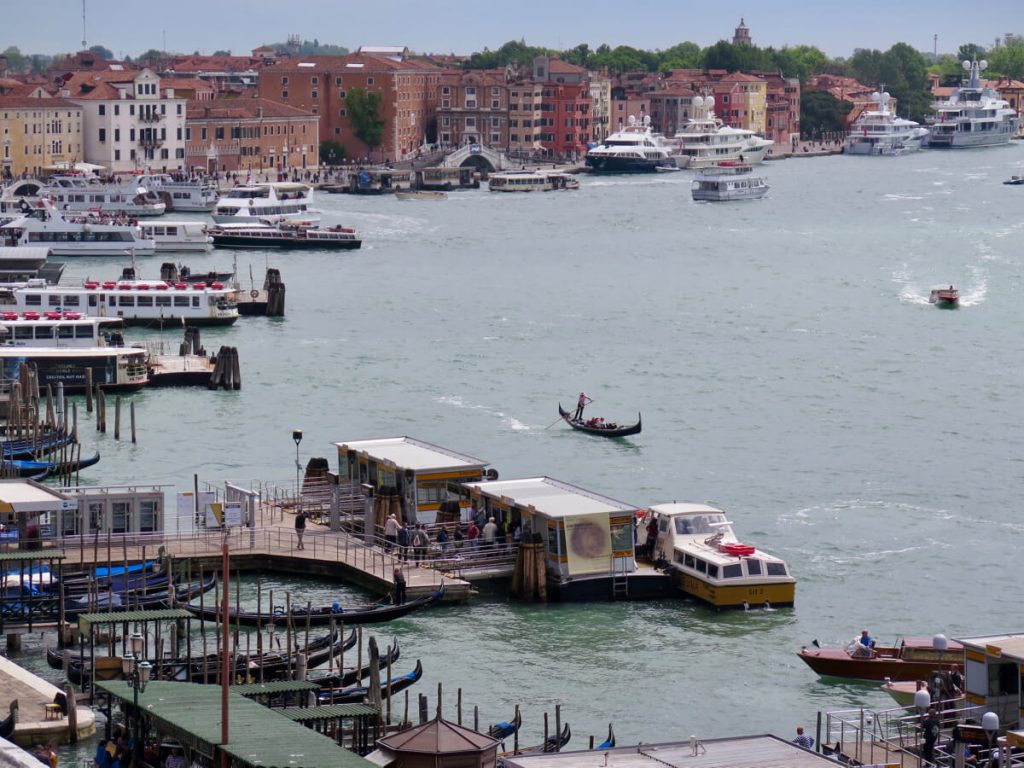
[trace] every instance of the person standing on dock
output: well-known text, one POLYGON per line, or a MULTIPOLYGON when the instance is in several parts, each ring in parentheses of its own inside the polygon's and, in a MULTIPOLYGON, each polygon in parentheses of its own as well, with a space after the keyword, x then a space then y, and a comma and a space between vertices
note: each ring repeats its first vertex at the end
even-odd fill
POLYGON ((578 421, 582 420, 585 406, 594 401, 586 395, 585 392, 581 391, 577 403, 576 411, 573 420, 578 421))
POLYGON ((305 530, 307 517, 304 511, 300 509, 295 519, 295 529, 297 540, 297 550, 304 550, 303 537, 305 530))
POLYGON ((399 559, 407 559, 409 548, 411 543, 409 530, 407 524, 402 524, 397 533, 398 555, 399 559))
POLYGON ((406 591, 406 580, 403 572, 401 566, 396 566, 393 571, 394 589, 394 602, 398 605, 404 604, 406 591))
POLYGON ((429 536, 423 525, 419 524, 413 535, 413 546, 414 558, 416 562, 421 562, 425 560, 430 541, 429 536))
POLYGON ((390 552, 394 549, 397 544, 397 539, 399 528, 398 522, 395 514, 390 514, 384 527, 385 551, 390 552))
POLYGON ((488 550, 493 549, 495 544, 498 531, 498 527, 494 517, 490 517, 484 526, 482 532, 483 545, 488 550))
POLYGON ((480 532, 475 520, 470 519, 467 530, 466 538, 467 540, 469 549, 473 550, 477 549, 480 532))
POLYGON ((921 725, 923 740, 921 755, 923 759, 926 763, 934 763, 934 749, 939 737, 941 730, 941 724, 935 707, 930 707, 921 725))

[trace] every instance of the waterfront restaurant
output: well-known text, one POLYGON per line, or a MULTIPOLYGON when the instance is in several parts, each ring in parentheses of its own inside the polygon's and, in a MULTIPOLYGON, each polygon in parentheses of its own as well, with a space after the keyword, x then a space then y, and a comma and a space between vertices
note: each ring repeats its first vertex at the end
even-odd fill
POLYGON ((1022 693, 1024 679, 1024 632, 967 638, 957 638, 964 648, 965 659, 964 690, 968 703, 994 712, 998 715, 1000 727, 1010 729, 1007 737, 1012 746, 1024 747, 1024 700, 1022 693))
POLYGON ((466 483, 465 488, 471 502, 495 520, 503 530, 513 531, 516 525, 522 525, 522 543, 543 543, 546 553, 546 570, 548 586, 559 599, 570 601, 619 597, 634 598, 672 594, 670 578, 651 569, 638 569, 634 547, 634 519, 638 509, 634 506, 549 477, 535 477, 500 481, 466 483))
POLYGON ((498 478, 495 470, 486 470, 488 462, 410 437, 403 437, 337 442, 340 482, 357 483, 373 494, 379 493, 384 489, 392 493, 397 493, 402 500, 404 519, 410 522, 431 522, 443 502, 458 500, 462 494, 461 484, 480 480, 486 477, 498 478))

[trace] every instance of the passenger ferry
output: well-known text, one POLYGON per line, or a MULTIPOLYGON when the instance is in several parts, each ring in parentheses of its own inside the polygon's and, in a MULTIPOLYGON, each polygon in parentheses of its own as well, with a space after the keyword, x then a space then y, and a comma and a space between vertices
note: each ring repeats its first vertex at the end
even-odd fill
POLYGON ((584 163, 595 173, 655 173, 658 167, 674 166, 675 162, 671 157, 663 136, 652 131, 650 127, 650 116, 646 116, 639 122, 635 116, 629 115, 627 127, 608 136, 602 144, 589 150, 584 163))
POLYGON ((144 238, 153 241, 158 252, 176 252, 209 251, 213 241, 207 231, 207 224, 199 221, 168 221, 163 223, 147 222, 140 222, 139 226, 144 238))
POLYGON ((133 253, 139 256, 152 255, 157 251, 154 241, 143 238, 139 225, 105 215, 69 215, 60 211, 48 199, 41 199, 32 205, 24 201, 21 205, 22 214, 0 227, 0 246, 37 246, 49 248, 51 256, 124 256, 133 253))
POLYGON ((53 175, 40 187, 39 196, 50 198, 60 210, 81 212, 90 211, 138 217, 160 216, 165 213, 167 206, 157 195, 140 186, 105 183, 98 178, 79 175, 53 175))
POLYGON ((580 185, 578 180, 570 174, 556 171, 509 171, 489 174, 488 187, 490 192, 524 192, 578 189, 580 185))
POLYGON ((681 590, 718 608, 736 608, 792 606, 795 598, 795 581, 784 561, 751 545, 739 543, 733 531, 732 524, 721 510, 705 505, 686 503, 654 505, 642 513, 640 529, 642 538, 646 541, 646 526, 653 516, 658 530, 654 551, 654 561, 668 561, 675 572, 677 584, 681 590))
POLYGON ((348 191, 353 194, 373 195, 413 189, 414 185, 414 175, 412 171, 388 169, 360 169, 355 173, 350 175, 348 191))
POLYGON ((240 223, 266 221, 276 222, 297 220, 319 222, 319 217, 314 215, 309 207, 312 196, 312 188, 305 184, 288 182, 276 182, 241 186, 232 189, 218 201, 212 215, 215 223, 240 223))
POLYGON ((764 178, 751 175, 752 169, 749 165, 731 162, 725 162, 713 167, 704 168, 695 177, 691 187, 692 197, 695 201, 703 201, 718 202, 757 199, 764 196, 769 188, 764 178))
POLYGON ((158 196, 167 206, 167 211, 184 212, 209 212, 213 210, 219 197, 219 190, 217 184, 208 178, 196 177, 185 180, 176 180, 172 175, 164 173, 144 173, 130 178, 130 182, 158 196))
POLYGON ((226 325, 234 323, 239 318, 234 289, 222 283, 170 283, 163 281, 125 280, 100 282, 88 281, 80 286, 51 286, 40 280, 31 280, 25 283, 0 285, 0 311, 50 313, 73 312, 91 318, 117 319, 128 325, 164 328, 179 328, 183 325, 226 325))
POLYGON ((260 222, 252 224, 223 224, 212 229, 210 233, 215 245, 219 247, 248 248, 267 248, 321 250, 347 250, 361 248, 361 241, 353 229, 336 226, 325 229, 296 223, 292 224, 285 222, 276 225, 260 222))
POLYGON ((1018 134, 1019 118, 1015 110, 992 88, 982 87, 980 73, 987 68, 987 61, 963 61, 963 68, 970 71, 967 85, 955 89, 948 100, 935 105, 936 115, 929 120, 929 132, 925 145, 934 148, 962 148, 992 146, 1009 143, 1018 134))
POLYGON ((0 365, 5 379, 17 381, 22 362, 36 365, 40 387, 62 384, 66 393, 85 392, 86 370, 92 369, 92 382, 108 390, 122 391, 139 389, 149 383, 145 349, 124 347, 119 333, 104 330, 113 321, 94 318, 85 318, 77 313, 28 313, 1 312, 0 317, 0 365))
POLYGON ((479 171, 466 167, 452 168, 435 167, 416 170, 415 184, 418 189, 426 190, 449 191, 459 189, 479 189, 481 178, 479 171))
POLYGON ((725 125, 714 113, 714 96, 693 97, 694 113, 685 126, 672 137, 673 146, 670 153, 678 167, 700 169, 728 161, 734 161, 753 165, 761 163, 774 142, 759 136, 752 131, 725 125))
POLYGON ((877 109, 864 111, 854 122, 845 141, 844 150, 847 154, 874 155, 884 156, 905 154, 920 149, 928 133, 928 129, 913 121, 899 117, 889 109, 890 96, 888 92, 874 92, 871 97, 877 105, 877 109))

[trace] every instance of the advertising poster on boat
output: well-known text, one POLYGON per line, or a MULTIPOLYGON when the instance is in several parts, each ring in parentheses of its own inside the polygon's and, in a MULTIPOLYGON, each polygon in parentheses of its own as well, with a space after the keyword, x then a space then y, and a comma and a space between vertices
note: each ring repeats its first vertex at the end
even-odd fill
POLYGON ((564 522, 568 573, 572 576, 607 572, 612 553, 610 523, 607 514, 568 516, 564 522))

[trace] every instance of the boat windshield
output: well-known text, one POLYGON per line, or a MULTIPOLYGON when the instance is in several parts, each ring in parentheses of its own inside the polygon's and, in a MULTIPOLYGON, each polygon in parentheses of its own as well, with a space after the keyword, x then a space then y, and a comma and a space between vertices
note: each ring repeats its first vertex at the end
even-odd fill
POLYGON ((705 514, 687 515, 675 518, 675 533, 682 535, 696 535, 717 533, 723 526, 720 524, 727 523, 726 516, 722 513, 709 513, 705 514))

